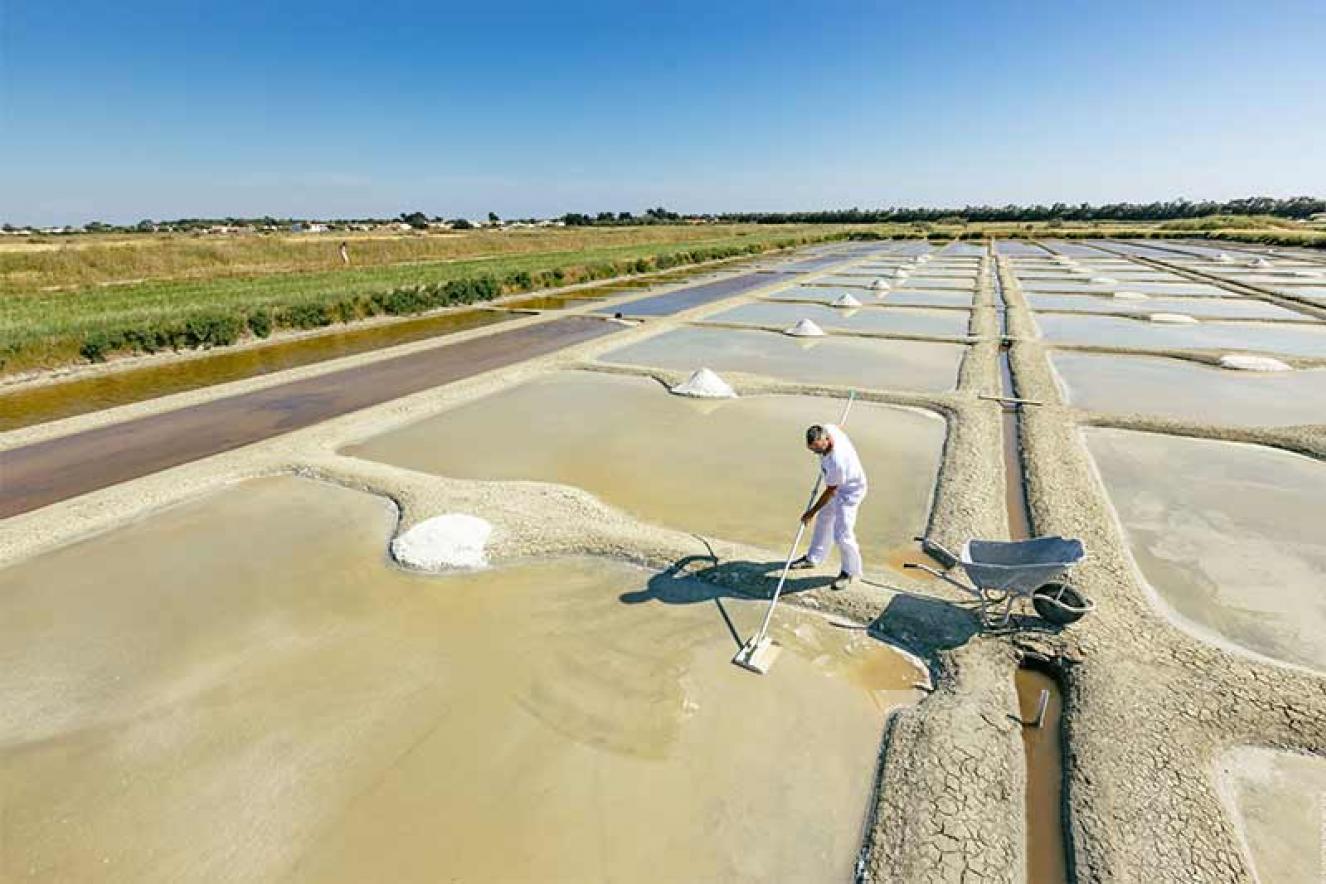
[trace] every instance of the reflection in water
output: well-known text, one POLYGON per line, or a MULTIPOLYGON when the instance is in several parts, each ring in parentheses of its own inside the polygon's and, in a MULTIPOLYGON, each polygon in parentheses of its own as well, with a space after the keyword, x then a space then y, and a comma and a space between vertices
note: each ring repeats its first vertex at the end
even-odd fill
POLYGON ((908 659, 856 631, 839 630, 809 612, 783 611, 773 633, 787 648, 772 673, 759 679, 729 664, 738 639, 756 627, 764 606, 691 581, 602 560, 563 559, 445 577, 403 573, 383 560, 394 516, 380 500, 351 491, 283 477, 256 481, 0 571, 0 688, 7 710, 0 722, 0 771, 5 787, 0 878, 52 880, 669 880, 843 880, 851 874, 887 706, 916 699, 910 685, 925 676, 908 659))

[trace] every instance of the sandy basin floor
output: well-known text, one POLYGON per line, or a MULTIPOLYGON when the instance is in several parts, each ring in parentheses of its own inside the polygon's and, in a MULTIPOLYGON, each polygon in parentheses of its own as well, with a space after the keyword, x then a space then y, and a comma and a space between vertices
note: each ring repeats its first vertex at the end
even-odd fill
MULTIPOLYGON (((758 678, 729 664, 736 642, 710 589, 616 563, 585 559, 555 560, 451 577, 408 575, 384 561, 394 515, 378 498, 294 478, 257 480, 0 571, 0 692, 7 701, 0 737, 2 879, 157 881, 292 878, 300 880, 843 880, 855 860, 886 708, 914 697, 910 686, 923 677, 908 658, 807 612, 786 611, 777 619, 776 634, 788 646, 772 675, 758 678)), ((721 599, 741 635, 762 613, 758 603, 721 599)))
MULTIPOLYGON (((345 454, 455 478, 550 481, 582 488, 646 521, 779 551, 788 546, 816 475, 818 461, 804 449, 804 429, 812 423, 836 421, 842 408, 839 401, 805 396, 754 396, 733 400, 698 400, 674 396, 652 379, 565 371, 540 378, 345 449, 345 454)), ((912 549, 911 536, 923 532, 945 435, 945 423, 937 416, 916 410, 858 402, 850 415, 848 430, 868 466, 872 490, 861 509, 857 530, 864 554, 876 563, 902 548, 912 549)))
POLYGON ((1261 446, 1093 428, 1085 430, 1086 440, 1123 525, 1134 559, 1150 584, 1188 624, 1275 659, 1326 671, 1326 596, 1320 576, 1326 572, 1326 522, 1321 517, 1326 491, 1326 466, 1310 458, 1261 446))

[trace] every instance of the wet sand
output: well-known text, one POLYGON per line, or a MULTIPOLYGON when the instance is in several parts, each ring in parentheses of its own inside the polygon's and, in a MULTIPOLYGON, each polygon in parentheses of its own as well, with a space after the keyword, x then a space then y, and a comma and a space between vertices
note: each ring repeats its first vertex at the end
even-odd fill
MULTIPOLYGON (((808 424, 837 421, 842 406, 839 401, 801 396, 755 396, 734 400, 697 400, 674 396, 652 380, 578 371, 549 375, 345 449, 349 455, 454 478, 493 480, 541 480, 579 487, 645 521, 769 549, 783 550, 795 532, 797 519, 815 477, 818 461, 804 449, 803 432, 808 424)), ((869 469, 870 481, 878 496, 865 499, 857 529, 864 554, 878 563, 924 529, 945 435, 943 419, 917 411, 858 401, 853 408, 847 428, 869 469)))
POLYGON ((797 339, 772 332, 689 328, 665 333, 609 352, 600 358, 605 362, 690 371, 705 365, 718 372, 733 371, 760 374, 779 379, 877 389, 917 390, 939 392, 954 388, 963 345, 900 340, 890 341, 839 338, 797 339))
POLYGON ((1326 466, 1312 459, 1266 447, 1087 427, 1083 433, 1127 535, 1135 561, 1154 590, 1189 624, 1195 624, 1199 633, 1210 634, 1278 660, 1326 671, 1326 597, 1320 576, 1326 572, 1326 522, 1321 517, 1326 491, 1326 466))
POLYGON ((130 881, 231 880, 841 880, 851 877, 886 708, 915 697, 909 686, 923 677, 911 661, 857 632, 835 629, 816 615, 788 610, 776 620, 775 635, 788 646, 770 675, 759 678, 729 664, 737 643, 723 616, 744 636, 762 613, 758 602, 714 598, 713 589, 603 560, 562 559, 450 577, 415 576, 388 565, 383 555, 394 517, 381 498, 288 478, 255 481, 0 571, 0 673, 7 710, 0 728, 1 879, 130 881))

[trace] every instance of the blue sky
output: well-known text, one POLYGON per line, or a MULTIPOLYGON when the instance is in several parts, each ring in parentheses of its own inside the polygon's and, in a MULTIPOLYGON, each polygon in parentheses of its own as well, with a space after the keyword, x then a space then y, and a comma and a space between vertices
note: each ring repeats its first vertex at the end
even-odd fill
POLYGON ((417 209, 450 217, 496 211, 504 217, 667 206, 680 211, 769 210, 852 206, 1134 200, 1326 193, 1326 2, 915 3, 536 3, 464 4, 376 2, 88 2, 0 0, 0 220, 40 224, 224 215, 379 216, 417 209))

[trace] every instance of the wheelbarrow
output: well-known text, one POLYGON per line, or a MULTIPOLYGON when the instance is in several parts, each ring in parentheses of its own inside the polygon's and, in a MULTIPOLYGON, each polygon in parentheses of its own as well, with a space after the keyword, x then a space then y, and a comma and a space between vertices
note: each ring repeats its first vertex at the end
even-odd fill
POLYGON ((929 538, 917 536, 924 552, 946 567, 944 572, 922 563, 905 563, 903 567, 920 569, 978 598, 982 625, 1006 626, 1010 619, 1013 605, 1018 599, 1029 600, 1040 617, 1056 625, 1065 626, 1075 622, 1094 609, 1095 605, 1065 580, 1068 572, 1086 556, 1083 541, 1055 536, 1045 536, 1022 541, 1002 541, 968 540, 957 555, 929 538), (960 565, 969 583, 952 576, 950 569, 960 565))

